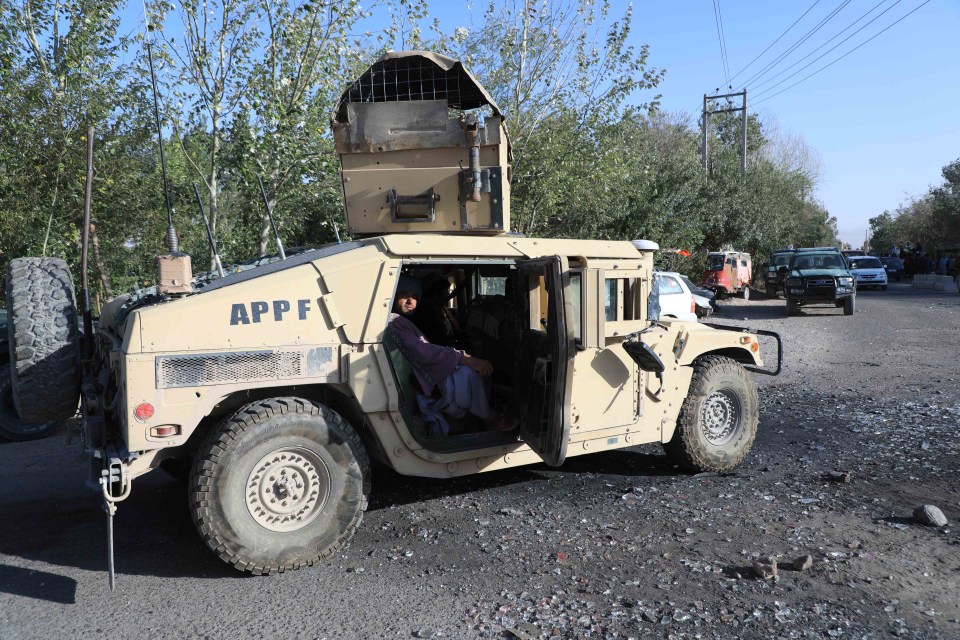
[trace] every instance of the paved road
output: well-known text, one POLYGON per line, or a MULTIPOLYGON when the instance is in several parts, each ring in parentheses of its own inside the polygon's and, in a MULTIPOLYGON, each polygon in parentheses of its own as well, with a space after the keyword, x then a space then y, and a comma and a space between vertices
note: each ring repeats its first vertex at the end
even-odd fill
MULTIPOLYGON (((812 480, 813 471, 849 461, 821 443, 820 423, 841 425, 847 438, 861 432, 850 408, 887 419, 908 403, 939 426, 960 402, 960 296, 893 286, 888 291, 862 293, 856 316, 845 318, 840 310, 814 309, 787 320, 783 300, 728 301, 717 320, 783 331, 788 358, 781 378, 758 378, 764 410, 756 449, 739 477, 698 481, 678 473, 655 446, 570 459, 559 471, 540 466, 445 482, 402 478, 385 471, 375 477, 373 504, 351 545, 322 566, 271 577, 248 577, 230 569, 210 555, 192 528, 183 487, 159 471, 138 480, 116 519, 117 591, 107 590, 105 518, 96 495, 84 489, 85 462, 59 438, 0 446, 0 638, 150 637, 272 638, 487 637, 523 622, 530 637, 541 628, 557 637, 693 636, 720 637, 801 637, 807 633, 859 637, 893 631, 909 637, 958 637, 960 628, 948 591, 957 585, 960 537, 910 529, 911 540, 928 554, 910 561, 927 578, 897 574, 899 594, 936 582, 932 600, 897 598, 879 575, 900 571, 893 556, 902 532, 864 518, 849 524, 858 542, 871 540, 877 559, 849 567, 828 553, 855 554, 828 535, 868 506, 873 488, 850 485, 857 493, 827 492, 812 480), (750 558, 737 556, 779 544, 780 553, 810 547, 821 564, 804 580, 792 577, 773 586, 727 575, 750 558), (794 503, 817 490, 823 513, 794 503), (809 520, 808 543, 795 537, 809 520)), ((960 515, 956 458, 945 457, 865 471, 888 480, 889 510, 899 513, 900 488, 908 482, 922 485, 914 499, 934 496, 954 522, 960 515)), ((864 451, 888 441, 864 434, 864 451)))

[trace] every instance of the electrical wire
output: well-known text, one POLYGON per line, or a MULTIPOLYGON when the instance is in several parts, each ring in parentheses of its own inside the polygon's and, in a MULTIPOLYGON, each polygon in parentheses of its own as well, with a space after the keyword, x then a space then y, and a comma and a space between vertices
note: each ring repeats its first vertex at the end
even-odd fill
POLYGON ((754 103, 754 106, 771 99, 781 94, 798 85, 841 60, 868 43, 894 26, 930 2, 930 0, 925 1, 882 30, 872 36, 852 49, 836 59, 793 84, 776 93, 754 103))
POLYGON ((832 11, 816 25, 783 53, 765 67, 742 83, 742 87, 746 87, 756 80, 760 79, 769 71, 777 65, 799 47, 831 20, 853 0, 844 0, 839 6, 832 11))
POLYGON ((722 21, 720 14, 719 0, 713 0, 716 26, 717 26, 718 39, 720 44, 721 56, 721 60, 727 85, 729 85, 730 81, 729 67, 727 54, 724 35, 723 36, 722 21))
MULTIPOLYGON (((881 0, 881 1, 846 27, 831 38, 800 59, 778 73, 752 88, 751 91, 757 91, 764 86, 791 70, 828 45, 833 41, 888 1, 889 0, 881 0)), ((762 95, 807 68, 838 47, 871 24, 893 8, 903 0, 896 0, 896 2, 879 14, 856 31, 826 52, 779 83, 760 92, 755 95, 762 95)))
POLYGON ((739 71, 730 78, 730 82, 735 79, 774 46, 778 42, 818 4, 821 0, 815 0, 813 4, 793 23, 763 51, 739 71))

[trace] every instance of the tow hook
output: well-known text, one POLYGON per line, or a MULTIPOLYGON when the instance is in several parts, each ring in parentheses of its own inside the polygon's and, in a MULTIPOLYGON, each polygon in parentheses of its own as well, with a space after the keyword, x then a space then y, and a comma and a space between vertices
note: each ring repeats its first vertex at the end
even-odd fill
POLYGON ((101 473, 100 483, 102 491, 104 510, 107 514, 109 587, 112 592, 115 588, 114 542, 113 529, 113 518, 116 513, 118 503, 130 496, 132 484, 127 468, 119 458, 104 456, 105 466, 101 473))

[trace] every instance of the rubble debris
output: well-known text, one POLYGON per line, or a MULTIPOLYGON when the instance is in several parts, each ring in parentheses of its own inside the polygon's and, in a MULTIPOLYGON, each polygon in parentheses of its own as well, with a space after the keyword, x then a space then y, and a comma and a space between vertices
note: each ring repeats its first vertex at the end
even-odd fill
POLYGON ((805 571, 810 569, 813 565, 813 557, 809 554, 798 557, 794 560, 792 564, 794 570, 799 571, 805 571))
POLYGON ((778 568, 776 559, 771 556, 765 556, 755 559, 752 566, 754 572, 757 577, 763 580, 770 580, 778 578, 778 568))
POLYGON ((834 482, 847 483, 851 482, 852 474, 850 471, 830 471, 827 475, 827 479, 828 479, 834 482))

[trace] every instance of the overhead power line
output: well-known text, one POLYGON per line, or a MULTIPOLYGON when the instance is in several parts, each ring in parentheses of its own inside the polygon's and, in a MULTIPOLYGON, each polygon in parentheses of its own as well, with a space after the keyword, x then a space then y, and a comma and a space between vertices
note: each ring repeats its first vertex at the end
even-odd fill
POLYGON ((729 79, 730 82, 735 79, 775 45, 820 2, 820 0, 816 0, 811 6, 763 51, 729 79))
MULTIPOLYGON (((798 66, 802 62, 822 49, 866 17, 889 0, 881 0, 881 1, 846 27, 831 38, 800 59, 770 78, 753 87, 754 92, 758 90, 763 86, 772 82, 779 77, 798 66)), ((820 56, 809 63, 787 78, 767 89, 761 91, 756 95, 762 95, 810 66, 825 56, 881 17, 903 0, 896 0, 893 4, 864 25, 859 29, 820 56)))
POLYGON ((741 86, 746 87, 756 80, 761 78, 810 38, 853 0, 844 0, 838 7, 833 10, 824 18, 772 62, 743 82, 741 86))
POLYGON ((818 69, 812 73, 791 85, 774 94, 756 102, 755 105, 771 99, 802 83, 846 57, 882 34, 930 2, 930 0, 926 0, 919 5, 885 28, 858 45, 838 58, 818 69))
POLYGON ((721 60, 727 85, 729 85, 731 78, 730 78, 728 58, 723 30, 719 4, 719 0, 713 0, 715 17, 715 21, 717 26, 718 39, 720 44, 721 56, 721 60))

